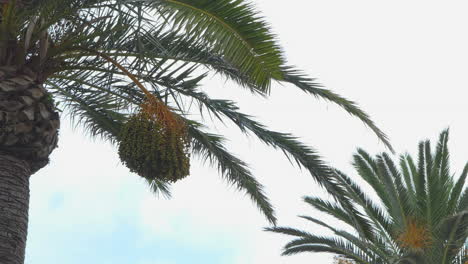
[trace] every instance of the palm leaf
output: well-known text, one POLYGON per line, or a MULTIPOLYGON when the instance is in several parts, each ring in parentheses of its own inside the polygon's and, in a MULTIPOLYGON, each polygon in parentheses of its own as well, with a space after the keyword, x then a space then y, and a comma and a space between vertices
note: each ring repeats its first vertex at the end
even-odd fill
POLYGON ((262 90, 269 91, 271 79, 281 78, 281 71, 280 66, 285 63, 280 48, 276 43, 275 36, 271 33, 267 24, 261 17, 257 15, 252 6, 245 1, 237 0, 153 0, 154 5, 161 9, 164 16, 173 23, 175 27, 182 28, 190 38, 197 38, 201 42, 210 46, 216 53, 221 54, 230 62, 235 65, 243 72, 247 73, 262 90))
POLYGON ((192 148, 194 153, 212 164, 217 164, 218 169, 228 182, 235 185, 238 189, 246 192, 264 214, 270 223, 276 224, 276 219, 273 208, 263 191, 263 186, 258 183, 248 169, 246 164, 242 161, 227 151, 225 147, 222 145, 223 139, 221 136, 205 133, 199 129, 200 124, 192 122, 189 128, 189 133, 192 139, 192 148))

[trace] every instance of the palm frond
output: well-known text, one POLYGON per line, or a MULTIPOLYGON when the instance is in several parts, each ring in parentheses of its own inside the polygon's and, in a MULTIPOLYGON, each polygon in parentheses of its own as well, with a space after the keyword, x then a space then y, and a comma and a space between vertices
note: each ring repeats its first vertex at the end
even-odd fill
POLYGON ((202 125, 192 122, 189 128, 189 133, 192 139, 192 147, 193 153, 199 156, 204 160, 218 167, 219 172, 223 175, 228 182, 234 185, 240 190, 245 191, 266 217, 271 224, 276 224, 276 219, 273 208, 263 191, 263 187, 253 176, 245 163, 227 151, 223 144, 223 138, 218 135, 206 133, 199 129, 202 125))
POLYGON ((353 218, 349 216, 348 212, 340 205, 334 202, 328 201, 320 198, 307 196, 303 198, 304 202, 305 202, 318 210, 327 214, 334 217, 336 219, 341 221, 346 224, 350 226, 353 226, 354 222, 353 218))
POLYGON ((324 88, 318 84, 312 79, 303 74, 296 70, 294 70, 290 67, 283 68, 284 74, 284 81, 288 82, 293 84, 303 91, 336 104, 340 106, 350 114, 358 118, 359 119, 372 130, 390 151, 394 152, 387 135, 380 130, 370 118, 369 115, 360 109, 355 102, 349 100, 329 90, 324 88))
POLYGON ((381 178, 378 173, 379 167, 378 169, 377 161, 373 158, 365 151, 361 149, 358 149, 356 154, 353 155, 353 165, 357 171, 360 177, 361 177, 374 189, 381 200, 386 210, 389 210, 392 206, 391 200, 390 193, 386 191, 385 187, 381 178))
POLYGON ((467 210, 445 219, 442 227, 440 232, 442 235, 441 240, 444 241, 445 246, 443 252, 442 263, 449 263, 457 256, 452 252, 458 252, 464 245, 467 240, 468 234, 468 210, 467 210))
POLYGON ((463 211, 468 210, 468 188, 465 188, 465 189, 462 194, 461 194, 459 203, 457 207, 457 211, 459 212, 463 211))
POLYGON ((390 244, 394 244, 395 242, 391 236, 392 233, 394 233, 392 222, 388 215, 384 211, 381 207, 368 196, 359 185, 352 181, 350 177, 343 173, 337 171, 336 176, 337 180, 346 190, 349 197, 362 208, 365 212, 367 217, 371 220, 371 224, 373 225, 374 231, 378 233, 378 236, 374 237, 368 237, 369 240, 374 241, 381 239, 385 240, 390 244))
MULTIPOLYGON (((371 261, 377 259, 382 260, 386 260, 388 257, 388 253, 385 247, 386 246, 382 241, 370 239, 369 240, 364 237, 355 235, 343 230, 339 230, 333 227, 328 224, 313 217, 305 216, 298 216, 326 228, 334 233, 338 237, 344 238, 346 240, 351 243, 357 248, 364 254, 366 255, 368 260, 371 261)), ((292 241, 284 247, 287 248, 293 243, 292 241)))
POLYGON ((182 28, 189 37, 210 46, 216 53, 221 54, 230 62, 249 75, 264 91, 269 91, 271 80, 281 77, 281 71, 280 66, 284 64, 283 56, 274 36, 265 21, 253 9, 252 5, 242 0, 153 0, 154 5, 159 8, 166 19, 173 23, 175 28, 182 28))
MULTIPOLYGON (((352 227, 357 231, 359 235, 372 241, 373 235, 373 228, 367 216, 362 211, 359 207, 359 203, 355 202, 349 194, 346 187, 342 184, 338 183, 334 180, 331 185, 333 189, 333 196, 335 199, 346 212, 346 213, 350 218, 352 227)), ((339 175, 344 174, 335 168, 334 173, 335 179, 339 175)))
POLYGON ((368 263, 363 261, 369 257, 353 244, 344 240, 335 238, 317 236, 301 230, 285 227, 264 228, 265 232, 266 231, 284 234, 299 237, 299 238, 293 240, 285 246, 282 255, 291 255, 306 252, 325 252, 341 254, 349 256, 360 263, 368 263))
POLYGON ((404 179, 405 188, 407 193, 410 205, 411 207, 416 208, 417 206, 417 202, 415 190, 415 185, 414 180, 416 171, 413 160, 409 154, 405 154, 400 156, 400 163, 401 173, 404 179))
POLYGON ((292 158, 299 166, 308 169, 320 185, 321 184, 327 186, 331 172, 326 164, 322 160, 316 151, 300 142, 296 137, 290 134, 278 132, 270 130, 250 116, 238 111, 239 109, 233 101, 227 100, 211 99, 205 93, 192 89, 179 89, 175 86, 174 90, 182 94, 194 99, 199 103, 200 113, 203 114, 203 109, 208 110, 213 116, 222 121, 224 116, 232 121, 242 132, 246 133, 251 132, 264 143, 274 148, 281 150, 288 158, 292 158))

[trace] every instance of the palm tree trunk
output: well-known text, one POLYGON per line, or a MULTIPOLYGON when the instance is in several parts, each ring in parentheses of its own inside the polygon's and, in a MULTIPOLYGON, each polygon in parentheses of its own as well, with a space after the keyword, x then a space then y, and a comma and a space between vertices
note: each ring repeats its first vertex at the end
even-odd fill
POLYGON ((0 152, 0 263, 11 264, 24 264, 27 232, 28 220, 29 196, 29 179, 31 175, 31 169, 29 163, 9 155, 0 152))

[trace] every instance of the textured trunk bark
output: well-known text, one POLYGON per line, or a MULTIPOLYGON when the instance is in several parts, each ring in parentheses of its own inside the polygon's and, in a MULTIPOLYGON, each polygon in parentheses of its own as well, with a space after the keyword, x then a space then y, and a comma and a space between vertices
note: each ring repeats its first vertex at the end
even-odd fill
POLYGON ((31 175, 31 169, 29 163, 6 154, 0 152, 0 264, 24 264, 28 220, 29 198, 29 179, 31 175))

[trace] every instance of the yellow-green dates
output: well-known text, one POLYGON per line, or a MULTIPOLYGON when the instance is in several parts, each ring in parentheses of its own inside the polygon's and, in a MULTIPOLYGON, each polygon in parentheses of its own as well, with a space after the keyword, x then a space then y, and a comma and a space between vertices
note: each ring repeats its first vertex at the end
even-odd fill
POLYGON ((187 132, 185 127, 177 127, 177 129, 153 118, 143 112, 141 112, 130 117, 123 127, 120 136, 119 155, 121 160, 130 170, 147 179, 156 179, 168 182, 175 182, 189 175, 190 164, 189 143, 187 132))

